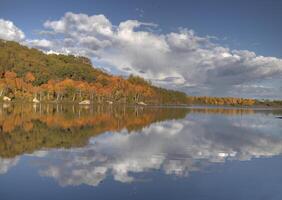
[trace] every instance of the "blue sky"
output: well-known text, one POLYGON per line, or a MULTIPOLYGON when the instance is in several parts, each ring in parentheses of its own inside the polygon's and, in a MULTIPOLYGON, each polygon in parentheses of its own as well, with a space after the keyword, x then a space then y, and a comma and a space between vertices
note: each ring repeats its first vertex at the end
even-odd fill
POLYGON ((26 37, 19 39, 2 35, 3 39, 17 40, 24 44, 48 51, 63 53, 81 54, 91 57, 96 66, 106 68, 113 73, 124 74, 135 73, 153 81, 153 83, 180 90, 196 95, 203 95, 236 96, 266 98, 281 98, 281 84, 282 23, 282 1, 263 0, 251 1, 230 1, 226 0, 204 1, 200 0, 194 1, 145 1, 121 0, 117 1, 87 0, 36 1, 32 0, 19 1, 9 0, 0 0, 0 17, 4 22, 11 21, 15 27, 23 32, 26 37), (57 22, 59 21, 79 27, 81 22, 87 27, 94 23, 106 25, 112 30, 111 35, 99 32, 95 28, 90 31, 83 32, 83 37, 90 39, 86 41, 74 37, 82 32, 74 26, 63 31, 50 22, 57 22), (126 22, 126 31, 132 31, 129 35, 122 35, 120 23, 126 22), (76 47, 72 44, 68 41, 75 41, 76 47), (134 25, 127 20, 135 20, 134 25), (99 15, 103 18, 90 18, 99 15), (42 34, 42 31, 48 32, 50 34, 42 34), (223 57, 217 59, 217 54, 223 57), (135 42, 141 37, 142 41, 135 42), (65 13, 71 13, 68 17, 65 13), (58 46, 64 47, 58 50, 58 46), (49 19, 50 24, 46 24, 49 19))

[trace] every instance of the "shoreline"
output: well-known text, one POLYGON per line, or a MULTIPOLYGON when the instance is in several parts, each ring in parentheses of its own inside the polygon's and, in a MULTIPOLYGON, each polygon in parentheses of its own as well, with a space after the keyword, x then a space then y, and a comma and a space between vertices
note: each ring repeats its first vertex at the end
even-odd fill
POLYGON ((18 104, 16 105, 25 104, 31 104, 36 105, 45 104, 69 105, 85 107, 90 106, 113 106, 111 107, 119 106, 134 107, 153 108, 157 108, 155 107, 162 108, 178 108, 199 109, 219 109, 217 108, 224 109, 242 109, 263 110, 282 110, 282 107, 272 106, 264 106, 260 105, 248 106, 243 106, 221 105, 208 105, 202 104, 204 105, 197 104, 199 105, 178 104, 154 104, 142 105, 126 103, 117 103, 109 104, 105 102, 103 103, 78 104, 80 103, 78 102, 70 102, 64 101, 66 102, 44 101, 36 103, 29 101, 0 101, 0 105, 7 104, 5 105, 12 104, 18 104))

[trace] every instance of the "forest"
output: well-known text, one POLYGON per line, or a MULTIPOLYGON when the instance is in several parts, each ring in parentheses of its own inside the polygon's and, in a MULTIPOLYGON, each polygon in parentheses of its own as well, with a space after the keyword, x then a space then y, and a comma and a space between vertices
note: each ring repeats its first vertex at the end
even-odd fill
POLYGON ((149 82, 140 77, 131 75, 126 79, 122 77, 108 74, 92 66, 90 59, 83 57, 78 57, 71 55, 63 55, 47 54, 35 49, 23 46, 15 42, 0 40, 0 96, 1 100, 5 96, 12 100, 22 100, 32 101, 35 97, 38 101, 73 102, 79 102, 87 99, 93 103, 102 103, 106 102, 123 103, 127 103, 132 104, 140 102, 146 102, 146 104, 182 104, 186 103, 186 93, 161 88, 154 86, 149 82))
POLYGON ((252 106, 253 107, 270 107, 281 108, 282 106, 282 101, 280 100, 256 99, 241 98, 229 97, 222 97, 202 96, 187 96, 187 105, 202 105, 221 106, 233 106, 237 107, 239 106, 248 107, 252 106))
POLYGON ((188 104, 199 105, 215 105, 220 106, 224 105, 233 106, 251 106, 257 104, 257 100, 253 99, 240 98, 228 97, 213 97, 203 96, 201 97, 187 97, 188 104))
POLYGON ((116 104, 130 104, 155 105, 214 105, 219 106, 223 105, 232 106, 271 106, 282 107, 282 101, 274 101, 249 99, 229 97, 190 96, 183 92, 165 89, 153 85, 141 77, 131 75, 126 78, 119 76, 114 76, 92 66, 90 59, 71 55, 46 54, 39 50, 21 45, 17 42, 0 40, 0 99, 8 101, 25 101, 30 102, 36 100, 36 102, 67 102, 78 103, 86 100, 91 104, 101 104, 105 103, 116 104))

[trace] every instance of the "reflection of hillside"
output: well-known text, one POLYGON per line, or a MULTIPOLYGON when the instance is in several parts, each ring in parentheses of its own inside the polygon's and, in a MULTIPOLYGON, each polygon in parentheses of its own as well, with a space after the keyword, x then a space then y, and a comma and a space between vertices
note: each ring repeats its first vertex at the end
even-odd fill
POLYGON ((29 153, 41 176, 52 177, 62 186, 87 184, 95 187, 110 176, 117 181, 130 183, 138 180, 140 173, 152 172, 157 170, 169 175, 175 175, 181 177, 187 176, 191 173, 204 170, 217 163, 224 163, 228 161, 247 161, 256 158, 266 158, 282 155, 282 149, 281 120, 274 117, 273 111, 228 109, 195 109, 143 108, 107 107, 85 108, 77 106, 70 106, 42 105, 35 108, 31 105, 26 105, 0 109, 0 125, 2 129, 0 136, 0 156, 5 157, 0 159, 0 174, 5 174, 10 169, 20 163, 22 153, 29 153), (184 117, 188 111, 190 116, 184 117), (180 120, 165 120, 176 118, 180 120), (108 131, 108 134, 100 134, 108 131))
MULTIPOLYGON (((66 149, 62 151, 48 151, 43 159, 39 159, 38 166, 41 175, 54 178, 61 186, 86 184, 88 185, 97 186, 110 175, 117 181, 130 183, 136 181, 141 177, 137 174, 151 172, 157 170, 169 175, 176 175, 181 177, 188 176, 191 172, 207 170, 211 163, 224 163, 228 161, 248 161, 254 158, 267 158, 282 155, 282 140, 280 120, 262 115, 258 114, 242 116, 219 116, 207 115, 205 119, 195 117, 192 112, 191 115, 184 119, 171 121, 164 121, 159 123, 155 123, 139 131, 134 131, 130 134, 126 131, 122 131, 118 134, 109 134, 105 137, 97 137, 88 144, 82 148, 70 149, 66 149)), ((145 173, 142 177, 146 177, 145 173)))
POLYGON ((242 109, 226 108, 194 108, 190 110, 192 111, 191 112, 195 113, 212 114, 218 114, 231 115, 229 116, 236 115, 241 115, 254 114, 254 110, 252 109, 242 109))
POLYGON ((7 108, 0 108, 0 157, 13 157, 25 153, 31 153, 36 150, 43 148, 63 148, 78 147, 87 144, 90 137, 109 131, 119 131, 126 128, 129 132, 139 130, 148 125, 155 122, 170 119, 184 118, 188 111, 183 109, 146 108, 106 107, 88 107, 55 105, 49 104, 36 106, 29 104, 25 105, 21 105, 11 106, 7 108))

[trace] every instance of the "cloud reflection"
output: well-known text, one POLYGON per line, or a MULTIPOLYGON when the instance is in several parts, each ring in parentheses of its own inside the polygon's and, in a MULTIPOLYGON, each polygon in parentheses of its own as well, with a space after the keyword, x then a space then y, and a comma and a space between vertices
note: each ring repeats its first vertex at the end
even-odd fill
POLYGON ((57 150, 49 151, 45 158, 46 160, 39 165, 41 175, 51 177, 57 180, 61 186, 86 184, 96 186, 111 175, 115 181, 127 183, 133 182, 136 178, 135 174, 159 170, 168 175, 187 176, 192 172, 202 170, 211 163, 223 163, 228 160, 236 160, 243 161, 261 157, 269 157, 282 154, 282 138, 279 133, 281 126, 280 120, 260 114, 237 116, 205 115, 199 113, 195 113, 182 120, 173 120, 155 123, 139 131, 129 133, 125 130, 118 132, 109 132, 90 140, 89 144, 85 147, 68 150, 57 150))
POLYGON ((17 157, 9 159, 4 159, 0 157, 0 175, 3 174, 7 173, 9 169, 16 165, 17 165, 17 164, 19 160, 19 158, 17 157))

